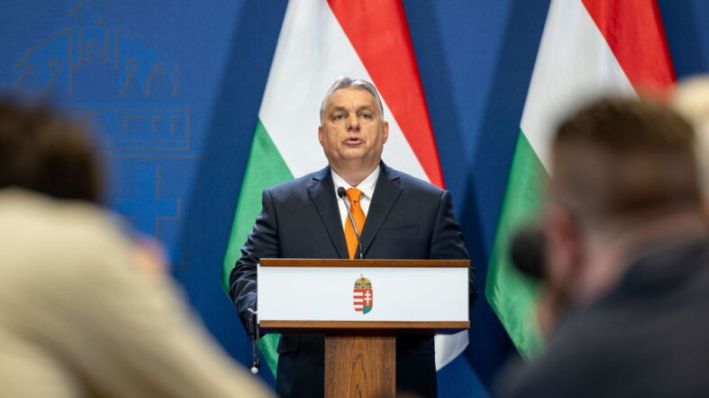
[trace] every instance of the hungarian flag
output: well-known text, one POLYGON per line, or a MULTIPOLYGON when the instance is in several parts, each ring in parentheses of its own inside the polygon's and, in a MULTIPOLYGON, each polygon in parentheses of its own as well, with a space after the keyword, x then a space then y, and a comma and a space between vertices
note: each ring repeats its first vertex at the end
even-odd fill
MULTIPOLYGON (((443 187, 443 179, 437 151, 403 7, 400 0, 364 1, 332 0, 292 0, 287 8, 262 103, 224 262, 224 278, 225 284, 256 217, 261 209, 261 194, 264 189, 293 178, 321 169, 327 162, 317 138, 320 103, 331 84, 340 76, 365 79, 374 83, 380 91, 384 105, 384 116, 390 125, 388 141, 384 147, 383 158, 390 166, 443 187)), ((437 336, 436 357, 439 368, 453 359, 467 346, 467 331, 441 339, 437 336)), ((264 357, 275 374, 277 336, 271 335, 261 339, 264 357)))
POLYGON ((540 338, 534 317, 534 306, 537 290, 535 285, 515 270, 508 257, 509 238, 518 226, 537 217, 545 179, 554 177, 548 174, 548 144, 557 122, 568 113, 591 99, 603 95, 636 95, 645 91, 658 92, 672 85, 675 78, 656 0, 552 0, 543 32, 525 105, 489 267, 486 289, 486 296, 520 353, 527 358, 540 348, 540 338))

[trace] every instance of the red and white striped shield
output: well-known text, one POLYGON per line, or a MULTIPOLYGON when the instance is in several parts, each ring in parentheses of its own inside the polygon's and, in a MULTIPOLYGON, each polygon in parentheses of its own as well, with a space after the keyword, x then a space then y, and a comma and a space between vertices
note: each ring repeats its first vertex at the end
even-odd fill
POLYGON ((373 292, 372 285, 370 280, 361 275, 355 282, 353 293, 353 300, 354 310, 363 314, 366 314, 372 310, 373 306, 373 292))

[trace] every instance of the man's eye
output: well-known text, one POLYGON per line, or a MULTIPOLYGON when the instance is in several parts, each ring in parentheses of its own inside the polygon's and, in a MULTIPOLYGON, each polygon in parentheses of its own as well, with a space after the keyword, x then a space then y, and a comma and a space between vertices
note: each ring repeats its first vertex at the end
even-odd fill
POLYGON ((367 120, 371 120, 373 118, 373 114, 368 112, 362 112, 361 114, 360 112, 360 117, 365 119, 367 120))
POLYGON ((346 116, 342 113, 337 113, 333 115, 332 114, 332 119, 336 121, 343 120, 345 117, 346 116))

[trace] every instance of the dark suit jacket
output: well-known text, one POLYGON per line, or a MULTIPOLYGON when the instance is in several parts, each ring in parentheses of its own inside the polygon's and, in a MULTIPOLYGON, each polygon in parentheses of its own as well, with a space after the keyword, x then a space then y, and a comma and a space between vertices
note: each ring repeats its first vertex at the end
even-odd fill
MULTIPOLYGON (((256 265, 260 258, 349 258, 330 169, 327 168, 269 189, 263 192, 263 208, 255 223, 253 230, 242 249, 242 254, 230 276, 230 293, 245 326, 249 316, 246 309, 256 307, 256 265)), ((453 216, 450 194, 428 183, 387 167, 383 163, 361 236, 364 257, 384 259, 469 259, 460 230, 453 216)), ((322 335, 305 335, 283 334, 278 348, 279 356, 277 390, 283 396, 314 397, 323 396, 324 340, 322 335)), ((397 338, 397 388, 400 392, 409 391, 425 396, 436 396, 436 378, 434 356, 433 335, 403 335, 397 338)), ((471 269, 471 293, 475 292, 474 277, 471 269)))

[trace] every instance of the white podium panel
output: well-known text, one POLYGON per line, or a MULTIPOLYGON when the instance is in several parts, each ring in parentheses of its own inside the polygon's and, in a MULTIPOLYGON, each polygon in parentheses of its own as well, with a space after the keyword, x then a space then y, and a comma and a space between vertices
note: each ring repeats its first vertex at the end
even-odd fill
POLYGON ((469 284, 468 267, 409 267, 401 266, 391 267, 381 266, 371 267, 345 266, 263 266, 259 264, 257 273, 258 287, 258 321, 285 321, 308 322, 316 321, 377 322, 468 322, 469 298, 469 284))

